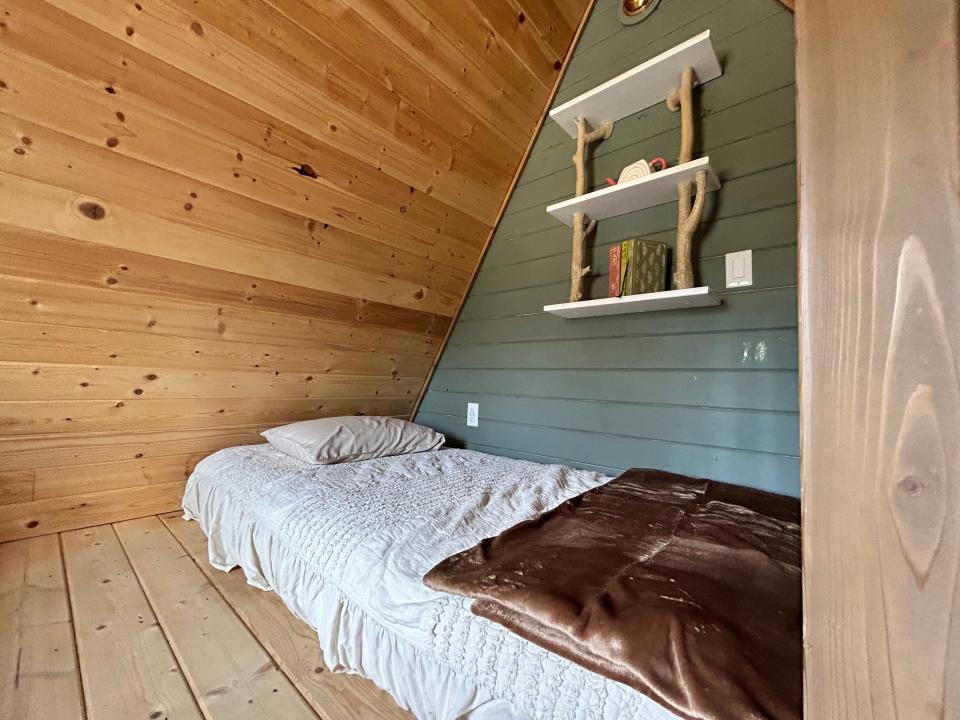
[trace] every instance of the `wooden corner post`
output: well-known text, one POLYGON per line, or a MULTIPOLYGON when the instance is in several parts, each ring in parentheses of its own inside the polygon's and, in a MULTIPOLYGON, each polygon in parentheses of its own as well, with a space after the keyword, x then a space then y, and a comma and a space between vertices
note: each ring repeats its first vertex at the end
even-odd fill
MULTIPOLYGON (((692 239, 701 217, 706 190, 707 173, 701 170, 696 175, 696 197, 693 201, 693 183, 686 182, 678 184, 678 217, 677 240, 674 256, 673 289, 687 289, 695 287, 692 260, 692 239)), ((692 97, 692 91, 695 81, 695 75, 692 67, 686 67, 681 74, 680 86, 667 97, 668 108, 674 112, 679 110, 681 114, 680 121, 681 137, 678 164, 691 162, 694 140, 694 123, 692 97)))
POLYGON ((842 3, 806 0, 797 4, 797 112, 799 172, 800 404, 805 650, 805 717, 814 720, 957 720, 960 716, 960 279, 960 8, 956 0, 846 0, 842 3))
MULTIPOLYGON (((582 211, 573 214, 573 239, 572 248, 570 302, 577 302, 583 299, 583 280, 590 272, 592 268, 583 266, 587 236, 595 229, 596 221, 587 219, 582 211)), ((586 190, 585 161, 587 146, 591 143, 609 138, 612 131, 613 123, 609 121, 603 123, 599 128, 588 131, 586 120, 577 117, 577 144, 576 151, 572 159, 576 170, 576 196, 582 196, 586 190)))

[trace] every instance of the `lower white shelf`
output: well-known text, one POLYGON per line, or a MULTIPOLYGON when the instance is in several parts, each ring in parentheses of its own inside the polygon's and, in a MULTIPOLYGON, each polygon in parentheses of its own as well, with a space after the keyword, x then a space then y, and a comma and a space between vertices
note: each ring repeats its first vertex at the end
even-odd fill
POLYGON ((655 311, 720 305, 721 300, 707 285, 688 289, 674 290, 560 304, 548 305, 543 308, 545 312, 567 318, 579 318, 655 311))

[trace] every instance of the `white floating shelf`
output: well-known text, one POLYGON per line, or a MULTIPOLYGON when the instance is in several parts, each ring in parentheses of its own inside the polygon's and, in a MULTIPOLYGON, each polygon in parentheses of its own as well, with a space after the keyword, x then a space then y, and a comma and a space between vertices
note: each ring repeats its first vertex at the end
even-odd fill
POLYGON ((720 189, 720 181, 710 167, 708 156, 664 170, 653 173, 637 180, 608 187, 548 206, 546 211, 565 224, 572 227, 574 213, 582 212, 592 220, 601 220, 653 206, 676 201, 678 183, 695 182, 697 171, 707 170, 707 192, 720 189))
POLYGON ((552 110, 549 115, 572 137, 577 137, 576 119, 581 116, 594 128, 608 120, 614 122, 665 100, 669 92, 678 87, 682 70, 687 67, 694 67, 698 84, 702 84, 721 76, 722 70, 707 30, 692 38, 552 110))
POLYGON ((697 307, 715 306, 721 303, 721 299, 706 286, 687 289, 666 291, 569 303, 547 305, 543 309, 548 313, 571 319, 589 317, 635 313, 697 307))

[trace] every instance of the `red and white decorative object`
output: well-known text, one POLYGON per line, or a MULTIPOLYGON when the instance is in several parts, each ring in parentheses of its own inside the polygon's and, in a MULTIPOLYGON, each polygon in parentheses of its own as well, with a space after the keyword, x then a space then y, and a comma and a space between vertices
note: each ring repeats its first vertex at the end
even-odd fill
POLYGON ((620 184, 637 180, 647 176, 653 172, 665 170, 667 166, 666 161, 662 158, 658 157, 649 161, 642 159, 629 165, 624 168, 619 177, 617 184, 620 184))

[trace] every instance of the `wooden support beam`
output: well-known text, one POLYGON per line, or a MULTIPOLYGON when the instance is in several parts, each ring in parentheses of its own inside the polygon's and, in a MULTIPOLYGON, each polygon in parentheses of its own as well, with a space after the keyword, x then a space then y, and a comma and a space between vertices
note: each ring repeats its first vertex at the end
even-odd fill
POLYGON ((805 717, 835 720, 908 720, 960 718, 960 413, 960 211, 957 192, 960 185, 960 38, 957 0, 905 3, 895 0, 802 2, 796 15, 800 208, 801 410, 805 625, 805 717))
MULTIPOLYGON (((701 171, 696 174, 696 199, 693 198, 694 183, 686 183, 678 184, 678 215, 677 238, 674 255, 673 289, 689 289, 695 286, 692 257, 693 234, 699 224, 706 192, 706 171, 701 171)), ((667 105, 672 112, 680 111, 680 125, 681 137, 678 164, 691 162, 694 142, 694 115, 692 97, 692 92, 696 79, 694 69, 688 66, 682 73, 679 88, 668 96, 667 105)))

